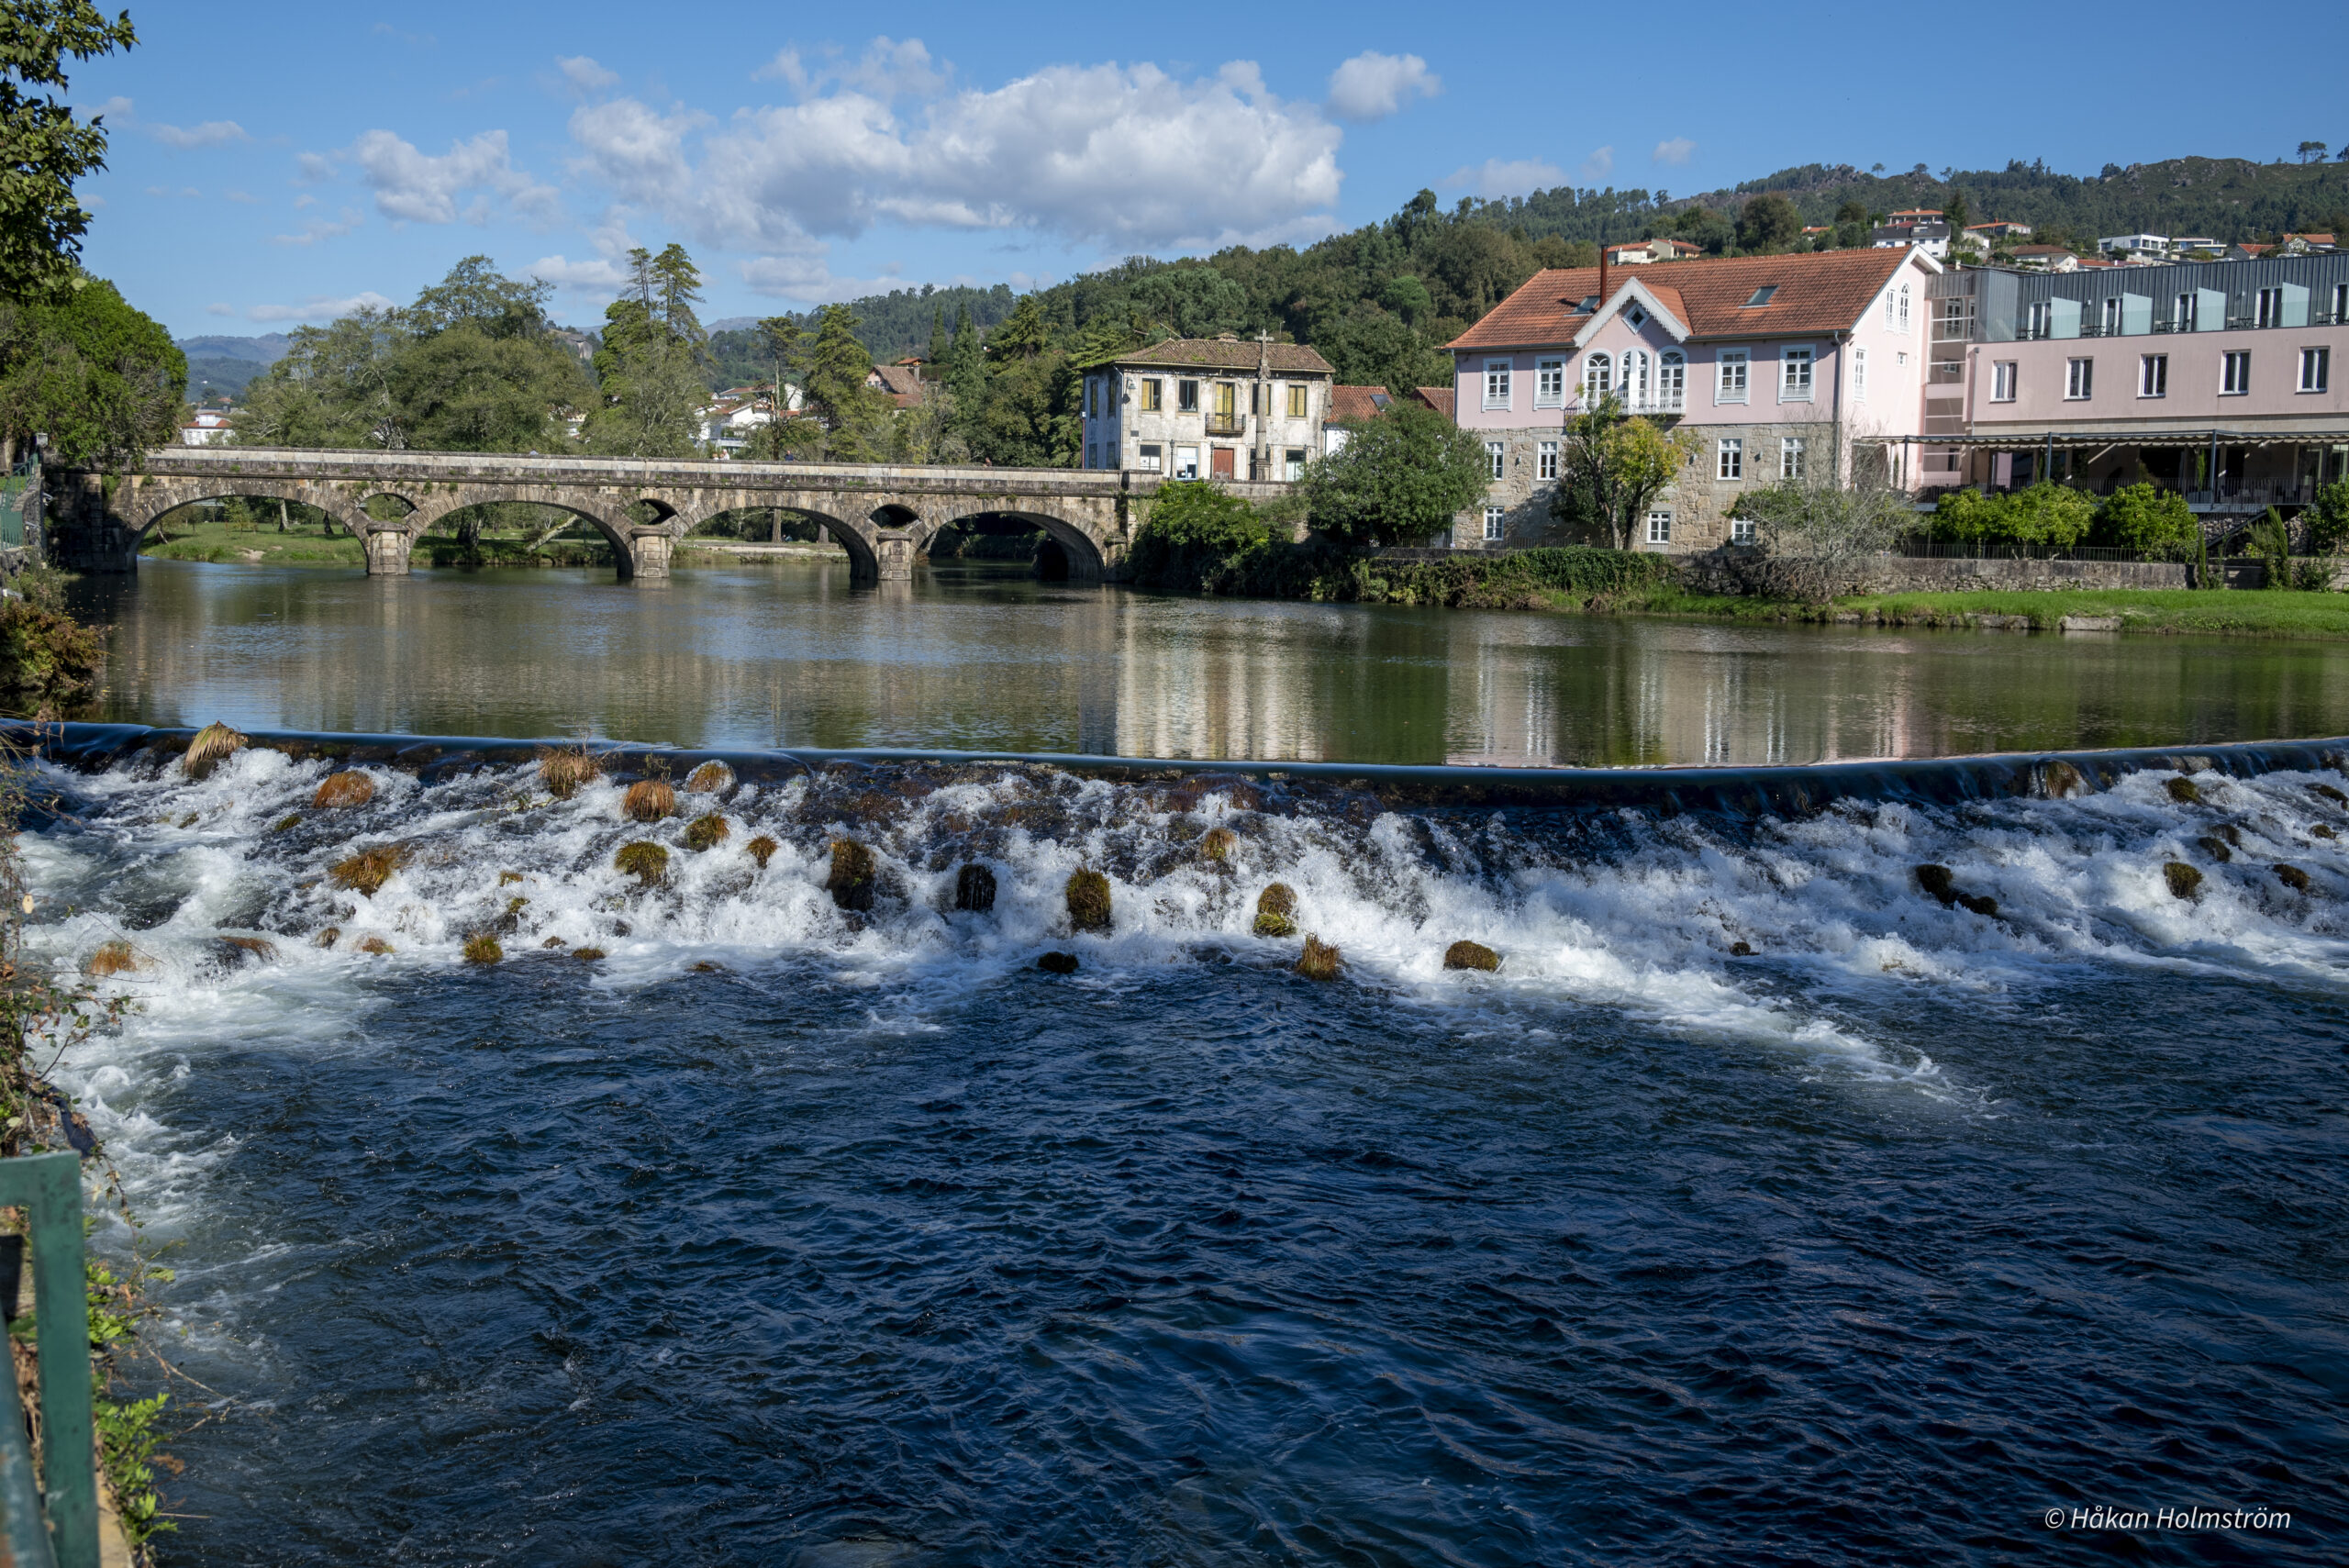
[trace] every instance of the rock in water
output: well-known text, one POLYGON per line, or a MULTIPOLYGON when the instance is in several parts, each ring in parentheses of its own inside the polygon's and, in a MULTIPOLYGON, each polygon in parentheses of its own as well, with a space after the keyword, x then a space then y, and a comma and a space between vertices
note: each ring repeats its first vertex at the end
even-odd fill
POLYGON ((630 819, 642 822, 660 821, 674 812, 675 792, 664 779, 645 779, 629 785, 623 797, 623 812, 630 819))
POLYGON ((875 889, 875 860, 870 849, 851 840, 835 840, 830 847, 831 862, 826 887, 839 909, 854 912, 869 911, 873 906, 875 889))
POLYGON ((2169 891, 2174 897, 2183 900, 2192 900, 2197 896, 2203 879, 2199 870, 2185 862, 2170 862, 2165 863, 2164 872, 2169 891))
POLYGON ((665 847, 650 841, 639 840, 624 845, 616 853, 613 863, 616 870, 637 878, 640 885, 649 887, 661 881, 665 874, 669 857, 665 847))
POLYGON ((1252 929, 1256 935, 1272 938, 1285 938, 1295 934, 1296 928, 1293 917, 1296 907, 1296 894, 1288 884, 1277 882, 1269 885, 1260 894, 1252 929))
POLYGON ((580 748, 563 750, 543 750, 539 754, 539 769, 542 782, 556 799, 568 800, 581 785, 599 775, 600 768, 596 759, 580 748))
POLYGON ((1236 834, 1230 829, 1220 827, 1208 830, 1200 840, 1200 853, 1209 862, 1227 863, 1238 842, 1236 834))
POLYGON ((332 866, 328 873, 329 879, 336 886, 371 897, 398 870, 408 862, 411 851, 406 845, 396 843, 373 847, 349 857, 332 866))
POLYGON ((954 907, 959 911, 984 913, 991 911, 996 897, 996 880, 991 868, 972 862, 961 868, 956 880, 954 907))
POLYGON ((730 829, 727 820, 721 814, 710 813, 695 819, 687 828, 685 840, 687 850, 696 852, 706 851, 727 839, 730 829))
POLYGON ((1492 949, 1473 941, 1460 940, 1450 945, 1445 951, 1443 964, 1447 970, 1497 971, 1500 965, 1499 956, 1492 949))
POLYGON ((2193 780, 2182 776, 2171 778, 2165 781, 2166 791, 2174 801, 2183 804, 2198 805, 2202 803, 2202 795, 2199 787, 2193 780))
POLYGON ((706 794, 719 794, 729 788, 735 781, 735 774, 726 763, 713 760, 700 764, 688 774, 685 786, 688 793, 706 794))
POLYGON ((1957 897, 1954 886, 1954 874, 1949 867, 1937 864, 1917 865, 1914 873, 1917 881, 1921 888, 1945 906, 1952 905, 1957 897))
POLYGON ((763 834, 751 840, 745 847, 745 851, 752 857, 761 870, 765 869, 772 856, 780 846, 773 837, 763 834))
POLYGON ((2310 880, 2306 873, 2298 867, 2279 862, 2273 867, 2274 873, 2286 886, 2299 893, 2306 894, 2310 891, 2310 880))
POLYGON ((1109 929, 1112 920, 1111 887, 1105 874, 1090 870, 1080 870, 1071 874, 1065 887, 1065 900, 1073 929, 1079 931, 1109 929))
POLYGON ((1074 954, 1063 951, 1052 951, 1041 955, 1037 962, 1036 967, 1040 970, 1050 973, 1064 975, 1077 973, 1080 962, 1074 954))
POLYGON ((321 781, 313 795, 313 807, 320 809, 352 807, 365 805, 373 799, 376 788, 369 775, 356 771, 345 771, 331 774, 321 781))
POLYGON ((504 955, 501 945, 492 934, 477 933, 467 940, 462 948, 462 957, 467 963, 484 966, 495 964, 503 961, 504 955))
POLYGON ((225 724, 216 721, 201 728, 192 740, 183 758, 183 768, 191 778, 205 779, 218 762, 247 744, 247 737, 225 724))

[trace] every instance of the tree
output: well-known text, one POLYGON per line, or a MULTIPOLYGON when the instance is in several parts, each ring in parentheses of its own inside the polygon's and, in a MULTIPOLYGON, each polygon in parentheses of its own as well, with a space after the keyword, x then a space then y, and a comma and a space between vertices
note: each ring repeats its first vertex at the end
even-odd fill
POLYGON ((700 376, 707 338, 691 307, 700 298, 698 272, 681 246, 672 242, 657 258, 641 246, 629 251, 630 291, 607 307, 602 342, 593 360, 601 400, 585 427, 588 444, 600 452, 636 457, 687 457, 698 450, 696 416, 708 396, 700 376))
POLYGON ((1856 199, 1846 199, 1838 208, 1834 220, 1838 226, 1850 225, 1866 226, 1868 220, 1868 211, 1865 205, 1856 199))
POLYGON ((1753 253, 1773 253, 1786 250, 1800 238, 1803 225, 1799 212, 1789 198, 1776 193, 1764 193, 1749 199, 1739 213, 1735 233, 1737 247, 1753 253))
POLYGON ((1937 537, 1964 541, 2065 548, 2077 544, 2087 535, 2095 517, 2096 501, 2084 491, 2043 480, 2021 491, 1996 496, 1964 488, 1943 495, 1932 516, 1932 529, 1937 537))
POLYGON ((1131 564, 1136 580, 1145 584, 1190 591, 1208 590, 1226 573, 1232 560, 1263 549, 1272 537, 1267 525, 1248 503, 1207 482, 1176 482, 1160 485, 1133 542, 1131 564))
POLYGON ((1300 488, 1310 523, 1336 541, 1352 549, 1419 543, 1443 529, 1484 495, 1490 479, 1486 457, 1478 438, 1423 406, 1397 401, 1381 416, 1353 429, 1341 451, 1309 464, 1300 488))
POLYGON ((999 363, 1015 359, 1030 359, 1046 351, 1051 346, 1051 333, 1035 295, 1024 296, 1011 317, 985 336, 984 349, 988 361, 999 363))
POLYGON ((1963 191, 1953 188, 1947 200, 1944 215, 1953 239, 1963 235, 1969 223, 1971 216, 1970 206, 1963 191))
MULTIPOLYGON (((2319 140, 2304 140, 2298 147, 2298 160, 2302 163, 2321 161, 2326 157, 2327 144, 2319 140)), ((2345 148, 2343 151, 2349 151, 2349 148, 2345 148)))
POLYGON ((2154 559, 2183 561, 2197 555, 2201 537, 2199 524, 2183 496, 2176 492, 2161 490, 2148 482, 2118 489, 2097 508, 2094 537, 2111 547, 2130 550, 2154 559))
POLYGON ((858 319, 846 305, 834 304, 822 308, 814 338, 805 350, 803 392, 806 405, 829 428, 828 455, 840 461, 863 462, 875 459, 885 445, 889 405, 885 395, 867 384, 874 369, 871 357, 856 336, 858 319))
POLYGON ((788 401, 785 390, 785 371, 798 369, 806 334, 798 321, 790 316, 776 316, 760 319, 755 325, 763 350, 772 362, 774 410, 778 420, 783 417, 788 401))
POLYGON ((2337 480, 2319 489, 2311 506, 2301 514, 2301 521, 2306 525, 2309 546, 2312 553, 2329 554, 2337 552, 2349 543, 2349 480, 2337 480))
POLYGON ((537 280, 526 283, 498 274, 490 257, 477 254, 458 261, 440 284, 422 289, 407 315, 408 328, 421 335, 432 335, 461 325, 473 327, 492 339, 521 339, 540 336, 548 328, 544 306, 553 292, 553 284, 537 280))
POLYGON ((1908 497, 1888 484, 1882 463, 1854 463, 1851 484, 1843 484, 1829 465, 1812 465, 1800 476, 1746 492, 1736 503, 1731 516, 1753 521, 1758 542, 1770 556, 1774 584, 1815 604, 1865 587, 1865 564, 1892 548, 1915 521, 1908 497))
POLYGON ((63 65, 66 56, 83 61, 133 47, 138 39, 126 11, 110 22, 86 0, 13 0, 0 11, 0 298, 19 302, 53 290, 77 286, 81 242, 90 218, 72 193, 76 180, 104 169, 107 140, 101 116, 83 124, 61 99, 70 87, 63 65), (54 94, 27 91, 52 87, 54 94))
POLYGON ((78 273, 75 287, 50 291, 22 303, 0 302, 0 457, 11 461, 18 446, 35 433, 47 434, 51 461, 115 465, 173 437, 181 414, 187 373, 184 356, 161 325, 126 303, 111 283, 78 273))
POLYGON ((1559 483, 1552 496, 1551 511, 1563 524, 1594 525, 1605 532, 1615 548, 1627 550, 1652 502, 1691 460, 1685 439, 1672 437, 1644 417, 1624 418, 1619 395, 1609 392, 1594 406, 1566 421, 1561 445, 1559 483))

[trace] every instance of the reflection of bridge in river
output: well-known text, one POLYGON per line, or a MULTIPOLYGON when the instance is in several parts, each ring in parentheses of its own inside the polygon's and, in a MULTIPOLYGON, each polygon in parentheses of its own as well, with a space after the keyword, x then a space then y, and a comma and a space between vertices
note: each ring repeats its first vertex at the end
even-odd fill
MULTIPOLYGON (((528 502, 566 510, 592 524, 612 544, 622 577, 664 577, 676 542, 696 527, 729 512, 781 508, 810 517, 847 550, 857 581, 904 580, 939 529, 981 516, 1016 519, 1042 529, 1065 555, 1073 580, 1114 580, 1123 575, 1129 545, 1160 484, 1160 476, 1129 472, 653 460, 396 451, 173 447, 148 453, 139 472, 107 482, 98 473, 58 475, 51 549, 62 563, 87 571, 133 571, 145 532, 170 511, 196 503, 240 496, 290 500, 320 509, 363 541, 371 575, 405 575, 415 542, 451 514, 494 502, 528 502), (397 518, 378 517, 367 505, 383 495, 406 507, 397 518)), ((1273 484, 1227 484, 1224 488, 1259 500, 1287 489, 1273 484)))

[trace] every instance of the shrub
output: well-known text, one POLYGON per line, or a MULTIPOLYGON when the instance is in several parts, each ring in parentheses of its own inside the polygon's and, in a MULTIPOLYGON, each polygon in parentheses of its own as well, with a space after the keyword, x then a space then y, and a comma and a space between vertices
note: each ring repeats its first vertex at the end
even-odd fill
POLYGON ((352 807, 365 805, 374 797, 375 786, 368 774, 354 771, 345 771, 330 774, 320 783, 313 795, 313 806, 319 809, 352 807))
POLYGON ((2094 538, 2101 545, 2132 550, 2155 560, 2189 561, 2198 554, 2201 538, 2199 525, 2182 495, 2143 483, 2118 490, 2104 500, 2096 512, 2094 538))
POLYGON ((1187 591, 1215 591, 1215 584, 1228 575, 1233 560, 1264 550, 1271 541, 1270 528, 1249 504, 1204 481, 1162 484, 1134 540, 1130 557, 1135 580, 1142 584, 1187 591))
POLYGON ((84 626, 61 612, 24 599, 0 601, 0 704, 28 713, 83 703, 95 695, 105 660, 104 639, 96 628, 84 626))
POLYGON ((636 877, 640 885, 648 887, 659 882, 665 874, 669 858, 667 850, 662 846, 647 840, 637 840, 624 845, 616 852, 613 863, 616 871, 636 877))
POLYGON ((247 738, 225 724, 216 721, 201 728, 192 740, 183 758, 183 768, 189 776, 199 780, 207 776, 219 762, 247 744, 247 738))
POLYGON ((599 762, 581 747, 557 750, 541 750, 538 754, 540 776, 551 795, 561 800, 569 800, 579 787, 599 775, 601 771, 599 762))
POLYGON ((1300 487, 1312 525, 1341 546, 1356 549, 1421 542, 1447 528, 1454 516, 1483 497, 1489 483, 1488 461, 1478 435, 1416 402, 1397 401, 1380 417, 1352 430, 1342 450, 1311 464, 1300 487))
POLYGON ((1270 938, 1285 938, 1295 934, 1296 928, 1293 917, 1296 907, 1296 895, 1287 884, 1276 882, 1269 885, 1259 895, 1252 929, 1254 934, 1270 938))
POLYGON ((730 830, 728 821, 721 814, 710 813, 696 818, 687 827, 685 838, 686 849, 696 852, 707 851, 726 840, 730 830))
POLYGON ((1315 981, 1331 981, 1337 979, 1343 962, 1341 949, 1323 942, 1317 936, 1309 934, 1306 937, 1303 950, 1295 966, 1297 973, 1315 981))
POLYGON ((339 887, 371 897, 392 874, 408 862, 411 851, 402 843, 373 847, 349 857, 329 868, 329 879, 339 887))
POLYGON ((630 819, 641 822, 656 822, 674 814, 675 807, 675 792, 665 779, 642 779, 629 786, 623 796, 622 806, 624 814, 630 819))
POLYGON ((488 966, 503 962, 504 955, 501 945, 494 936, 487 933, 475 933, 465 941, 462 948, 462 956, 465 962, 476 965, 488 966))
POLYGON ((2311 505, 2301 513, 2300 520, 2306 528, 2309 549, 2314 553, 2334 553, 2349 544, 2349 478, 2321 486, 2311 505))
POLYGON ((1065 902, 1073 929, 1078 931, 1108 930, 1112 923, 1111 886, 1104 874, 1086 868, 1071 873, 1064 889, 1065 902))
POLYGON ((760 869, 764 870, 771 857, 779 847, 777 841, 770 836, 761 835, 751 840, 745 847, 745 851, 753 858, 760 869))
POLYGON ((2064 548, 2077 544, 2087 536, 2096 516, 2096 501, 2085 492, 2043 480, 2025 489, 2002 495, 1989 495, 1969 489, 1944 493, 1932 517, 1932 530, 1936 537, 1961 541, 2064 548))

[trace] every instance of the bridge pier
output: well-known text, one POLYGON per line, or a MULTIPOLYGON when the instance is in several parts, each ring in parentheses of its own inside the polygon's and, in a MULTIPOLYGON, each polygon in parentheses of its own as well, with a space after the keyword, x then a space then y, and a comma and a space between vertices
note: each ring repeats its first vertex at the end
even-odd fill
POLYGON ((634 579, 661 579, 669 577, 675 541, 664 531, 641 531, 631 534, 629 543, 628 558, 622 575, 634 579))
POLYGON ((876 574, 878 582, 911 582, 916 543, 910 534, 896 530, 877 532, 874 546, 876 563, 876 574))
POLYGON ((366 560, 366 572, 369 576, 402 576, 409 574, 413 541, 405 528, 369 529, 362 539, 366 560))

